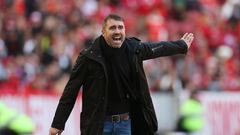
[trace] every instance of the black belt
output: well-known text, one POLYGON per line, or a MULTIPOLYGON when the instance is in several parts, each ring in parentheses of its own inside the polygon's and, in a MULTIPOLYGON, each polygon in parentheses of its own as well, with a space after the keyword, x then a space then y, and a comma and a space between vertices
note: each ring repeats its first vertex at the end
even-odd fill
POLYGON ((130 119, 129 113, 123 113, 125 114, 113 115, 107 116, 105 117, 105 121, 109 121, 113 123, 115 122, 126 121, 130 119))

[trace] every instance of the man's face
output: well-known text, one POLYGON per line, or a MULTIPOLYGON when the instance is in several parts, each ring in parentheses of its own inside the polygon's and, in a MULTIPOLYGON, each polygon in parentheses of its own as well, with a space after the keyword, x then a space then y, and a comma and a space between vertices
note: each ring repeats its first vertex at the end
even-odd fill
POLYGON ((108 45, 114 48, 119 48, 121 47, 126 35, 125 34, 125 29, 124 22, 122 21, 118 21, 113 19, 109 19, 106 23, 106 25, 102 30, 102 34, 108 45))

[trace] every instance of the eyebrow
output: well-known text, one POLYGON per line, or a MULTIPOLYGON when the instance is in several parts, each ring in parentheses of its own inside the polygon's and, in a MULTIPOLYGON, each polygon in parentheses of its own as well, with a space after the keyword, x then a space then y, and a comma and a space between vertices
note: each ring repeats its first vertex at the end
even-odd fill
POLYGON ((122 28, 125 26, 123 25, 113 25, 108 28, 110 29, 117 27, 122 28))

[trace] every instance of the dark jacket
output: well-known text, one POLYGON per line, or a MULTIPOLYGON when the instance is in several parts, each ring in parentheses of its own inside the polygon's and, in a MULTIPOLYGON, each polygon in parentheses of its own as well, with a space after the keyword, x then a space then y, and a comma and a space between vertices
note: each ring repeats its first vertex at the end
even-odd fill
MULTIPOLYGON (((74 66, 68 82, 60 99, 55 115, 52 126, 58 129, 64 129, 65 123, 69 116, 76 100, 80 88, 82 85, 83 92, 82 101, 81 124, 81 135, 102 135, 103 131, 103 126, 104 118, 108 100, 107 89, 109 79, 107 73, 106 68, 106 64, 101 51, 99 43, 101 42, 99 36, 89 48, 82 51, 77 59, 76 63, 74 66)), ((130 113, 132 128, 132 135, 153 135, 157 130, 157 121, 155 112, 152 101, 150 95, 146 78, 143 67, 143 60, 151 59, 162 56, 168 56, 187 52, 187 46, 184 41, 180 40, 173 42, 144 43, 139 40, 135 38, 127 38, 124 42, 127 46, 128 51, 130 60, 130 66, 134 72, 132 74, 134 78, 133 89, 129 93, 131 102, 130 113)))

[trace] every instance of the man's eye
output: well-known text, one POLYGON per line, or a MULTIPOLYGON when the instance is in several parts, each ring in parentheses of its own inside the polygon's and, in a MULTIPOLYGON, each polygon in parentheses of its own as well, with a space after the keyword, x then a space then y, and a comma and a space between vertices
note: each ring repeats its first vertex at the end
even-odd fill
POLYGON ((112 30, 116 29, 116 26, 112 26, 108 29, 112 30))
POLYGON ((123 29, 123 26, 120 26, 117 28, 122 29, 123 29))

